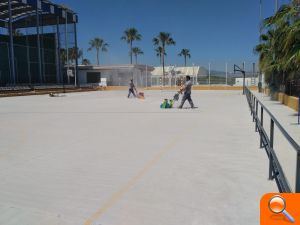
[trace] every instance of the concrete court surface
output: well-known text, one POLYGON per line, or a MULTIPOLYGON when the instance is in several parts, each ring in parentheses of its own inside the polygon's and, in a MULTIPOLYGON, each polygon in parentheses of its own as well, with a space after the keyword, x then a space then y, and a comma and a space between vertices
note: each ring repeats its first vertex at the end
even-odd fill
POLYGON ((264 193, 277 191, 275 183, 267 180, 268 170, 268 162, 265 152, 259 149, 259 139, 251 119, 246 99, 239 91, 202 91, 193 93, 194 102, 199 108, 194 110, 188 109, 161 110, 159 106, 163 98, 173 96, 174 92, 146 91, 146 100, 127 99, 124 91, 114 92, 69 93, 66 97, 52 98, 45 96, 32 96, 0 99, 0 224, 7 225, 167 225, 215 225, 259 225, 259 200, 264 193))

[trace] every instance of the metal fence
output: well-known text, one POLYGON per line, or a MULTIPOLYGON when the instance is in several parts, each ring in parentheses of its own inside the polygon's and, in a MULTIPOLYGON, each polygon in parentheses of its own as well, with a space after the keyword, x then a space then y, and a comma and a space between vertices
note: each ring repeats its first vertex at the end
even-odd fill
MULTIPOLYGON (((191 77, 192 83, 195 85, 217 85, 236 86, 242 86, 243 84, 243 78, 239 76, 232 74, 226 76, 215 74, 210 76, 209 75, 194 76, 190 75, 191 77)), ((171 77, 165 76, 164 81, 165 86, 177 86, 181 84, 184 80, 186 76, 171 77)), ((258 86, 259 78, 258 74, 247 74, 246 80, 245 82, 246 86, 258 86)), ((163 79, 161 76, 157 76, 153 75, 151 79, 151 86, 162 86, 163 84, 163 79)))
POLYGON ((255 131, 259 133, 260 137, 260 147, 265 149, 269 160, 269 179, 276 181, 278 188, 280 192, 295 192, 300 193, 300 146, 295 141, 287 132, 274 116, 264 105, 257 97, 257 96, 252 93, 248 87, 246 87, 245 91, 247 99, 251 112, 252 118, 255 123, 255 131), (286 142, 290 149, 285 148, 279 151, 280 147, 278 143, 275 142, 275 137, 277 139, 281 138, 286 142), (288 160, 282 158, 288 158, 288 160))
POLYGON ((285 93, 291 96, 299 97, 300 95, 300 79, 298 80, 291 80, 286 82, 285 87, 285 93))

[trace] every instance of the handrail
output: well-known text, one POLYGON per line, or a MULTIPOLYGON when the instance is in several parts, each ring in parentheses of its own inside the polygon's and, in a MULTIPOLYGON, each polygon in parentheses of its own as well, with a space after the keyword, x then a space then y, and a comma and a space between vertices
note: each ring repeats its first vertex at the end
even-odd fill
POLYGON ((297 153, 296 161, 297 165, 296 173, 295 178, 296 184, 294 189, 298 194, 300 191, 300 147, 298 143, 292 138, 275 117, 265 105, 252 93, 247 86, 245 89, 247 99, 253 119, 253 122, 255 122, 255 131, 260 133, 260 147, 265 149, 269 158, 269 179, 276 181, 278 188, 280 192, 292 192, 292 190, 279 161, 273 147, 274 143, 274 127, 276 126, 284 137, 297 153), (271 120, 270 127, 270 132, 269 137, 263 126, 264 120, 264 111, 268 114, 271 120), (259 106, 261 114, 259 118, 258 111, 259 106))
MULTIPOLYGON (((259 103, 269 115, 270 117, 271 118, 272 118, 274 122, 277 126, 284 136, 297 152, 300 152, 300 146, 288 133, 282 126, 278 121, 276 118, 268 109, 260 100, 256 98, 256 101, 259 102, 259 103)), ((250 92, 256 97, 251 91, 250 92)), ((249 90, 247 86, 246 88, 249 90)))

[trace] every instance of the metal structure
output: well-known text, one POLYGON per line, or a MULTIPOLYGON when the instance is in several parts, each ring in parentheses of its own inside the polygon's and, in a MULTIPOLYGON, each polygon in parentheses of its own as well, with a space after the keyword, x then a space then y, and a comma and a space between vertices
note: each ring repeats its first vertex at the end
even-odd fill
POLYGON ((238 66, 234 64, 234 73, 239 72, 241 72, 243 75, 243 95, 245 95, 245 90, 246 86, 245 81, 246 77, 246 73, 244 67, 245 69, 245 64, 243 64, 243 69, 242 69, 238 66))
POLYGON ((276 181, 279 191, 283 193, 288 193, 293 192, 300 193, 300 147, 295 141, 287 132, 278 121, 274 116, 254 94, 247 87, 245 88, 247 100, 250 108, 252 117, 255 124, 255 131, 260 134, 260 147, 265 149, 269 159, 269 179, 276 181), (278 129, 285 139, 291 146, 296 152, 297 156, 295 159, 296 161, 296 168, 297 166, 295 177, 295 187, 291 187, 287 179, 280 163, 274 150, 274 131, 275 127, 278 129), (269 135, 264 127, 264 112, 270 117, 270 130, 269 135), (258 115, 259 113, 260 110, 260 115, 258 115))
MULTIPOLYGON (((66 68, 71 62, 76 74, 78 65, 77 56, 77 41, 76 26, 78 18, 75 12, 64 6, 56 4, 48 0, 0 0, 0 26, 2 33, 0 31, 0 52, 1 56, 0 63, 0 73, 1 75, 0 86, 61 84, 67 79, 66 68), (71 55, 72 62, 68 59, 71 55)), ((76 77, 73 82, 76 84, 76 77)))

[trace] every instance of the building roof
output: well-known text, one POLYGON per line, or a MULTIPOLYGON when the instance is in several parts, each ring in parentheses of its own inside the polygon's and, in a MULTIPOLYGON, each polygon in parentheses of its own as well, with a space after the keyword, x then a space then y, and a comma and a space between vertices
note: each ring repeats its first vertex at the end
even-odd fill
MULTIPOLYGON (((67 19, 67 23, 76 23, 78 20, 76 13, 67 7, 62 5, 55 4, 48 0, 11 0, 12 14, 12 18, 15 29, 27 27, 36 27, 36 10, 38 9, 40 15, 41 22, 44 26, 57 24, 57 20, 61 24, 66 23, 66 17, 67 19)), ((0 0, 0 27, 8 27, 9 17, 9 9, 8 5, 9 0, 0 0)))
MULTIPOLYGON (((165 74, 168 75, 187 76, 187 75, 194 76, 201 76, 207 75, 207 70, 203 67, 198 66, 190 67, 182 67, 169 66, 165 67, 165 74)), ((152 70, 152 76, 162 76, 163 74, 163 68, 161 67, 155 67, 153 72, 152 70)))

